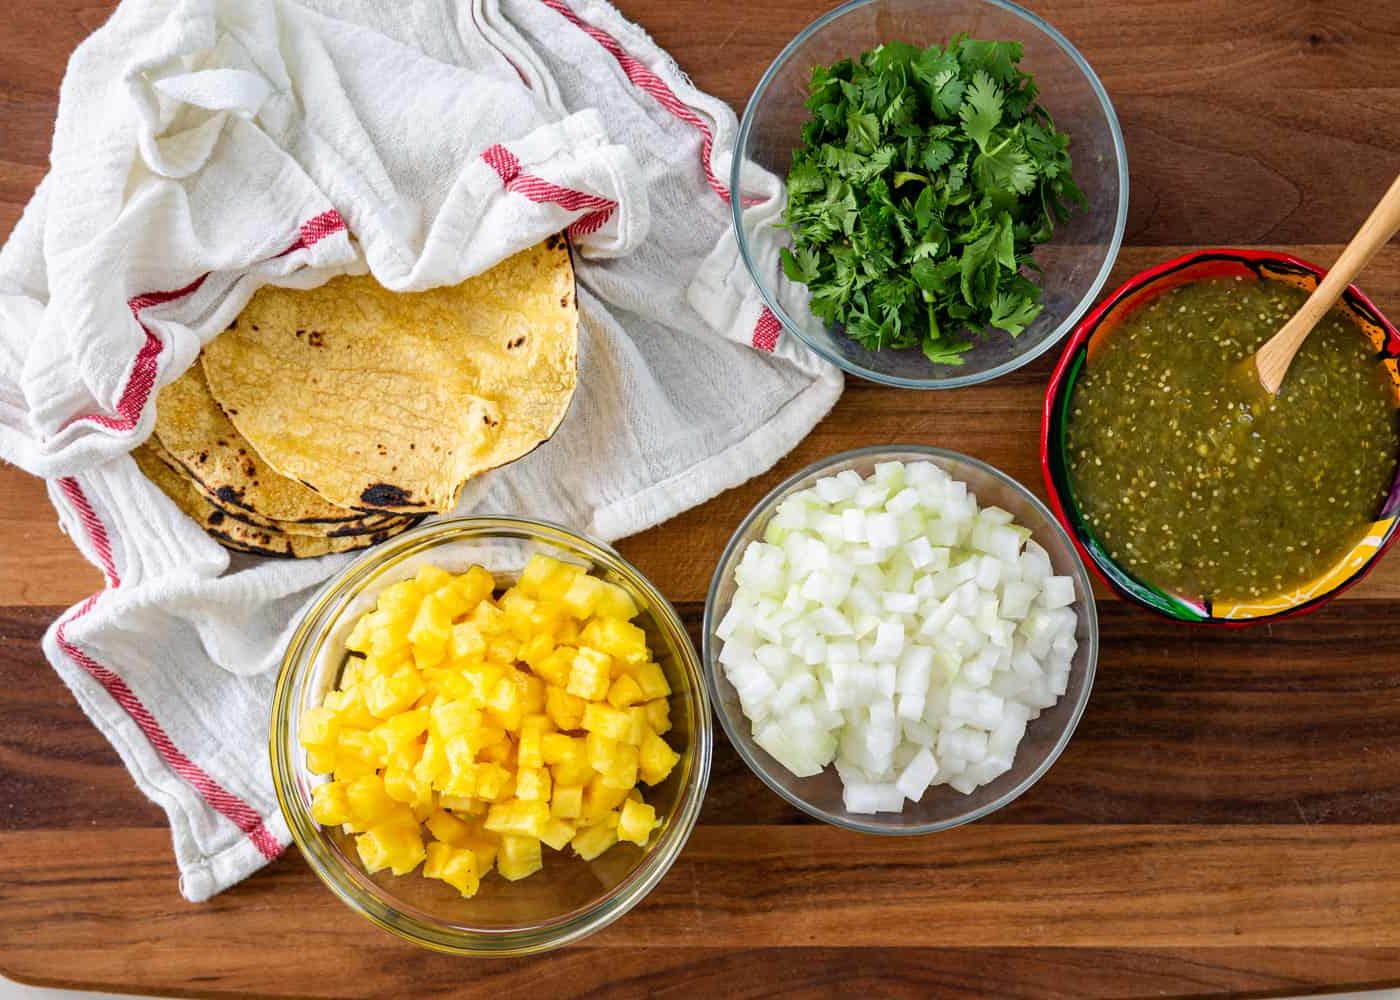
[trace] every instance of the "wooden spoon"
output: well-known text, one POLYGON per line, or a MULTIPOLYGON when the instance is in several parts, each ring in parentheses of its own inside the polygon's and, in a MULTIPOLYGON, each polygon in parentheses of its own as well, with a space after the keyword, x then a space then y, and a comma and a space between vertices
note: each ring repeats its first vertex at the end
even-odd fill
POLYGON ((1277 394, 1294 357, 1316 324, 1338 300, 1346 288, 1380 247, 1384 246, 1400 228, 1400 175, 1394 182, 1313 292, 1296 313, 1252 358, 1261 384, 1270 395, 1277 394))

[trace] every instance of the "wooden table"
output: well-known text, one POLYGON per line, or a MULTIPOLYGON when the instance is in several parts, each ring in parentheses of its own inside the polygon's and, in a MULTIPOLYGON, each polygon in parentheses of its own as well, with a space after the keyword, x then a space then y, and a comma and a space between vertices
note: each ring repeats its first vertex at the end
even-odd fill
MULTIPOLYGON (((637 911, 583 945, 541 959, 471 963, 414 950, 353 917, 317 883, 295 851, 242 885, 198 907, 180 899, 163 814, 143 798, 41 656, 38 637, 59 611, 99 587, 99 577, 60 534, 40 483, 11 468, 0 469, 0 972, 35 983, 188 995, 390 996, 476 988, 552 998, 589 992, 757 995, 780 991, 926 996, 1077 997, 1292 992, 1400 980, 1400 557, 1313 618, 1240 634, 1192 632, 1102 596, 1103 648, 1095 692, 1075 739, 1056 767, 1020 801, 977 825, 921 839, 883 840, 846 833, 807 820, 764 788, 720 738, 703 819, 673 872, 637 911)), ((1077 44, 1100 73, 1120 113, 1132 164, 1132 208, 1115 282, 1188 246, 1273 245, 1328 263, 1400 164, 1400 5, 1369 0, 1042 0, 1036 6, 1077 44)), ((1038 490, 1037 413, 1050 358, 984 387, 930 395, 852 383, 832 415, 772 472, 621 546, 696 625, 713 561, 739 518, 779 479, 820 456, 858 445, 916 440, 979 455, 1038 490)), ((111 0, 0 1, 0 231, 8 232, 43 171, 65 57, 110 12, 111 0)), ((624 0, 623 5, 706 88, 740 108, 769 58, 825 5, 821 0, 624 0)), ((1364 284, 1383 307, 1400 314, 1400 248, 1375 261, 1364 284)))

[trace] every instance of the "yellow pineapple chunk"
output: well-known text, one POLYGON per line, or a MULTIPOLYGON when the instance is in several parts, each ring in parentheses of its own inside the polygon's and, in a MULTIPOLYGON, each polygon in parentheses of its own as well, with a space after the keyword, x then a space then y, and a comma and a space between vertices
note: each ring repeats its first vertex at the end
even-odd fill
POLYGON ((589 701, 599 701, 605 697, 611 680, 611 658, 599 651, 582 646, 574 657, 566 689, 569 693, 589 701))
POLYGON ((364 760, 338 754, 334 768, 330 771, 335 781, 350 782, 364 776, 372 776, 376 774, 376 768, 374 764, 364 760))
POLYGON ((429 594, 450 583, 452 575, 440 567, 430 564, 423 564, 413 578, 413 582, 423 594, 429 594))
POLYGON ((530 663, 531 668, 535 675, 546 681, 550 685, 562 688, 567 686, 571 674, 573 662, 578 650, 570 645, 558 645, 547 655, 538 660, 530 663))
POLYGON ((611 770, 617 757, 618 742, 605 735, 595 732, 590 732, 586 738, 586 749, 588 765, 595 771, 601 774, 611 770))
POLYGON ((408 633, 408 639, 412 647, 416 665, 421 668, 434 666, 446 659, 449 642, 452 638, 452 609, 435 593, 429 593, 423 600, 408 633))
POLYGON ((439 842, 427 844, 423 872, 423 876, 438 879, 452 885, 464 897, 472 897, 480 888, 480 873, 478 869, 478 857, 470 850, 439 842))
POLYGON ((508 834, 540 838, 550 818, 550 811, 547 802, 513 799, 492 805, 487 814, 484 826, 485 830, 504 835, 508 834))
POLYGON ((523 717, 517 743, 517 762, 520 767, 538 768, 546 763, 542 755, 542 738, 554 728, 547 715, 535 714, 523 717))
POLYGON ((552 787, 550 771, 543 767, 522 767, 516 771, 516 795, 518 799, 525 800, 549 801, 552 787))
POLYGON ((582 571, 580 567, 537 553, 529 561, 517 581, 517 587, 530 596, 552 601, 558 601, 568 589, 574 580, 582 571))
POLYGON ((409 709, 426 690, 419 672, 413 668, 405 667, 390 675, 377 677, 365 686, 365 702, 371 713, 379 719, 385 719, 392 715, 409 709))
POLYGON ((597 825, 579 830, 571 841, 571 845, 576 854, 585 861, 591 861, 610 849, 618 840, 616 830, 602 825, 597 825))
POLYGON ((525 878, 542 868, 542 855, 539 838, 532 836, 502 835, 497 862, 497 869, 504 878, 515 881, 525 878))
POLYGON ((627 797, 627 790, 609 786, 605 781, 603 775, 599 774, 592 779, 584 790, 581 818, 585 823, 596 823, 605 818, 608 813, 620 806, 627 797))
POLYGON ((583 720, 583 729, 591 734, 597 734, 622 743, 640 742, 640 736, 633 742, 634 719, 626 710, 617 709, 603 703, 591 702, 585 708, 583 720))
POLYGON ((311 814, 313 819, 323 826, 336 826, 349 822, 351 818, 346 792, 346 784, 333 781, 316 786, 312 792, 311 814))
POLYGON ((522 641, 518 655, 520 660, 524 661, 536 675, 539 675, 539 668, 541 664, 546 662, 556 649, 552 636, 545 632, 538 632, 522 641))
POLYGON ((550 683, 546 689, 545 712, 557 728, 563 730, 573 730, 581 727, 583 714, 587 701, 569 693, 563 688, 550 683))
POLYGON ((628 592, 618 585, 605 582, 595 602, 594 613, 600 617, 618 619, 629 621, 639 614, 637 606, 628 592))
POLYGON ((381 748, 378 743, 367 731, 358 729, 345 729, 338 732, 336 750, 339 759, 349 758, 375 764, 381 755, 381 748))
POLYGON ((635 667, 648 661, 650 655, 645 634, 641 628, 619 617, 595 617, 584 627, 581 637, 585 644, 608 654, 620 663, 635 667))
POLYGON ((456 661, 472 661, 484 659, 487 648, 487 641, 476 624, 469 622, 461 622, 451 626, 451 639, 449 649, 452 659, 456 661))
POLYGON ((306 748, 326 748, 335 746, 340 724, 335 713, 324 707, 316 707, 305 710, 301 715, 298 737, 300 745, 306 748))
POLYGON ((592 576, 581 574, 574 577, 569 586, 559 599, 559 603, 568 614, 577 619, 587 619, 593 615, 607 585, 604 581, 592 576))
POLYGON ((500 764, 492 762, 477 765, 476 796, 489 802, 497 802, 513 796, 515 782, 513 773, 500 764))
POLYGON ((482 566, 473 566, 466 573, 456 576, 451 583, 461 595, 464 607, 469 613, 474 611, 482 602, 490 598, 496 587, 493 576, 482 566))
POLYGON ((564 819, 576 819, 581 816, 584 790, 582 786, 560 786, 555 784, 551 800, 551 812, 554 816, 564 819))
POLYGON ((441 809, 429 815, 424 822, 434 839, 451 845, 460 846, 472 836, 472 826, 453 814, 441 809))
POLYGON ((665 780, 681 757, 657 733, 651 732, 646 735, 641 745, 639 763, 639 775, 642 782, 654 786, 665 780))
POLYGON ((512 671, 500 679, 488 697, 486 705, 487 714, 494 724, 506 730, 515 730, 519 728, 524 712, 522 685, 516 679, 517 671, 512 671))
POLYGON ((656 813, 653 806, 629 798, 622 807, 617 828, 618 839, 631 842, 640 846, 645 846, 649 839, 651 832, 657 825, 656 813))
POLYGON ((639 771, 639 755, 637 747, 626 744, 618 744, 613 761, 609 769, 601 774, 602 782, 609 787, 628 791, 636 787, 639 771))
POLYGON ((329 774, 336 768, 337 760, 336 750, 320 749, 307 750, 306 758, 307 766, 312 773, 322 775, 329 774))
POLYGON ((615 708, 620 709, 626 708, 646 700, 646 696, 638 683, 631 675, 623 674, 612 681, 608 692, 607 699, 608 704, 615 708))
POLYGON ((556 851, 563 850, 569 843, 578 831, 576 825, 561 818, 553 817, 546 825, 545 831, 540 838, 542 842, 556 851))
POLYGON ((395 875, 407 875, 424 860, 425 852, 418 823, 410 817, 408 822, 398 821, 384 823, 373 827, 356 837, 357 851, 368 872, 374 872, 388 867, 395 875))
POLYGON ((394 624, 411 622, 415 616, 424 593, 412 580, 405 580, 388 586, 380 593, 376 603, 376 610, 383 616, 371 626, 380 633, 392 632, 394 624))
POLYGON ((652 662, 640 665, 635 676, 644 696, 644 700, 648 701, 667 697, 671 692, 671 688, 660 665, 652 662))
POLYGON ((656 734, 664 734, 671 729, 669 702, 664 697, 646 703, 645 708, 648 725, 656 734))

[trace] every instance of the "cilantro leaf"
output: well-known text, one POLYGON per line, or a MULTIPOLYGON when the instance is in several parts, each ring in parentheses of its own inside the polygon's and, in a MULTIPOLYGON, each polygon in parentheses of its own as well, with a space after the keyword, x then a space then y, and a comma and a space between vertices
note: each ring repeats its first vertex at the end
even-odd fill
POLYGON ((786 278, 808 286, 812 312, 869 349, 918 349, 934 364, 958 365, 973 345, 972 332, 998 330, 1015 337, 1035 320, 1042 308, 1032 252, 1084 197, 1073 178, 1068 139, 1039 104, 1036 82, 1019 68, 1020 44, 958 37, 924 49, 897 41, 812 70, 801 146, 793 153, 783 223, 794 244, 780 253, 786 278))

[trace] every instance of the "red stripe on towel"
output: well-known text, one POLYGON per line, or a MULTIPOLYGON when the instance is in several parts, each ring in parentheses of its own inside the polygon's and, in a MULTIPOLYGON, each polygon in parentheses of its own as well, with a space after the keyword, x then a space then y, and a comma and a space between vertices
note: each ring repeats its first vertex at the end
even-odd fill
POLYGON ((753 347, 768 352, 775 350, 782 327, 780 322, 767 306, 763 306, 753 331, 751 343, 753 347))
MULTIPOLYGON (((707 183, 727 204, 730 200, 730 192, 713 173, 711 162, 713 147, 713 133, 709 125, 690 106, 683 102, 660 76, 643 62, 627 52, 617 40, 602 30, 584 22, 563 0, 540 0, 547 6, 584 32, 595 41, 616 60, 629 81, 657 101, 668 113, 699 131, 701 135, 702 167, 707 183)), ((747 200, 743 204, 758 203, 763 199, 747 200)))
MULTIPOLYGON (((91 611, 101 597, 100 593, 91 596, 59 624, 55 634, 58 645, 68 657, 98 682, 135 723, 163 760, 211 806, 236 825, 268 860, 276 859, 284 848, 265 825, 257 811, 218 783, 181 751, 122 677, 96 661, 67 637, 67 627, 91 611)), ((101 564, 110 590, 120 587, 120 580, 113 562, 110 540, 103 524, 75 479, 66 478, 59 481, 61 490, 74 507, 101 564)))
POLYGON ((498 144, 490 147, 481 154, 482 158, 497 174, 506 190, 518 194, 536 203, 556 204, 567 211, 585 213, 567 228, 570 237, 577 238, 595 232, 608 222, 617 209, 616 202, 599 196, 564 187, 531 174, 524 173, 519 160, 510 150, 498 144))

